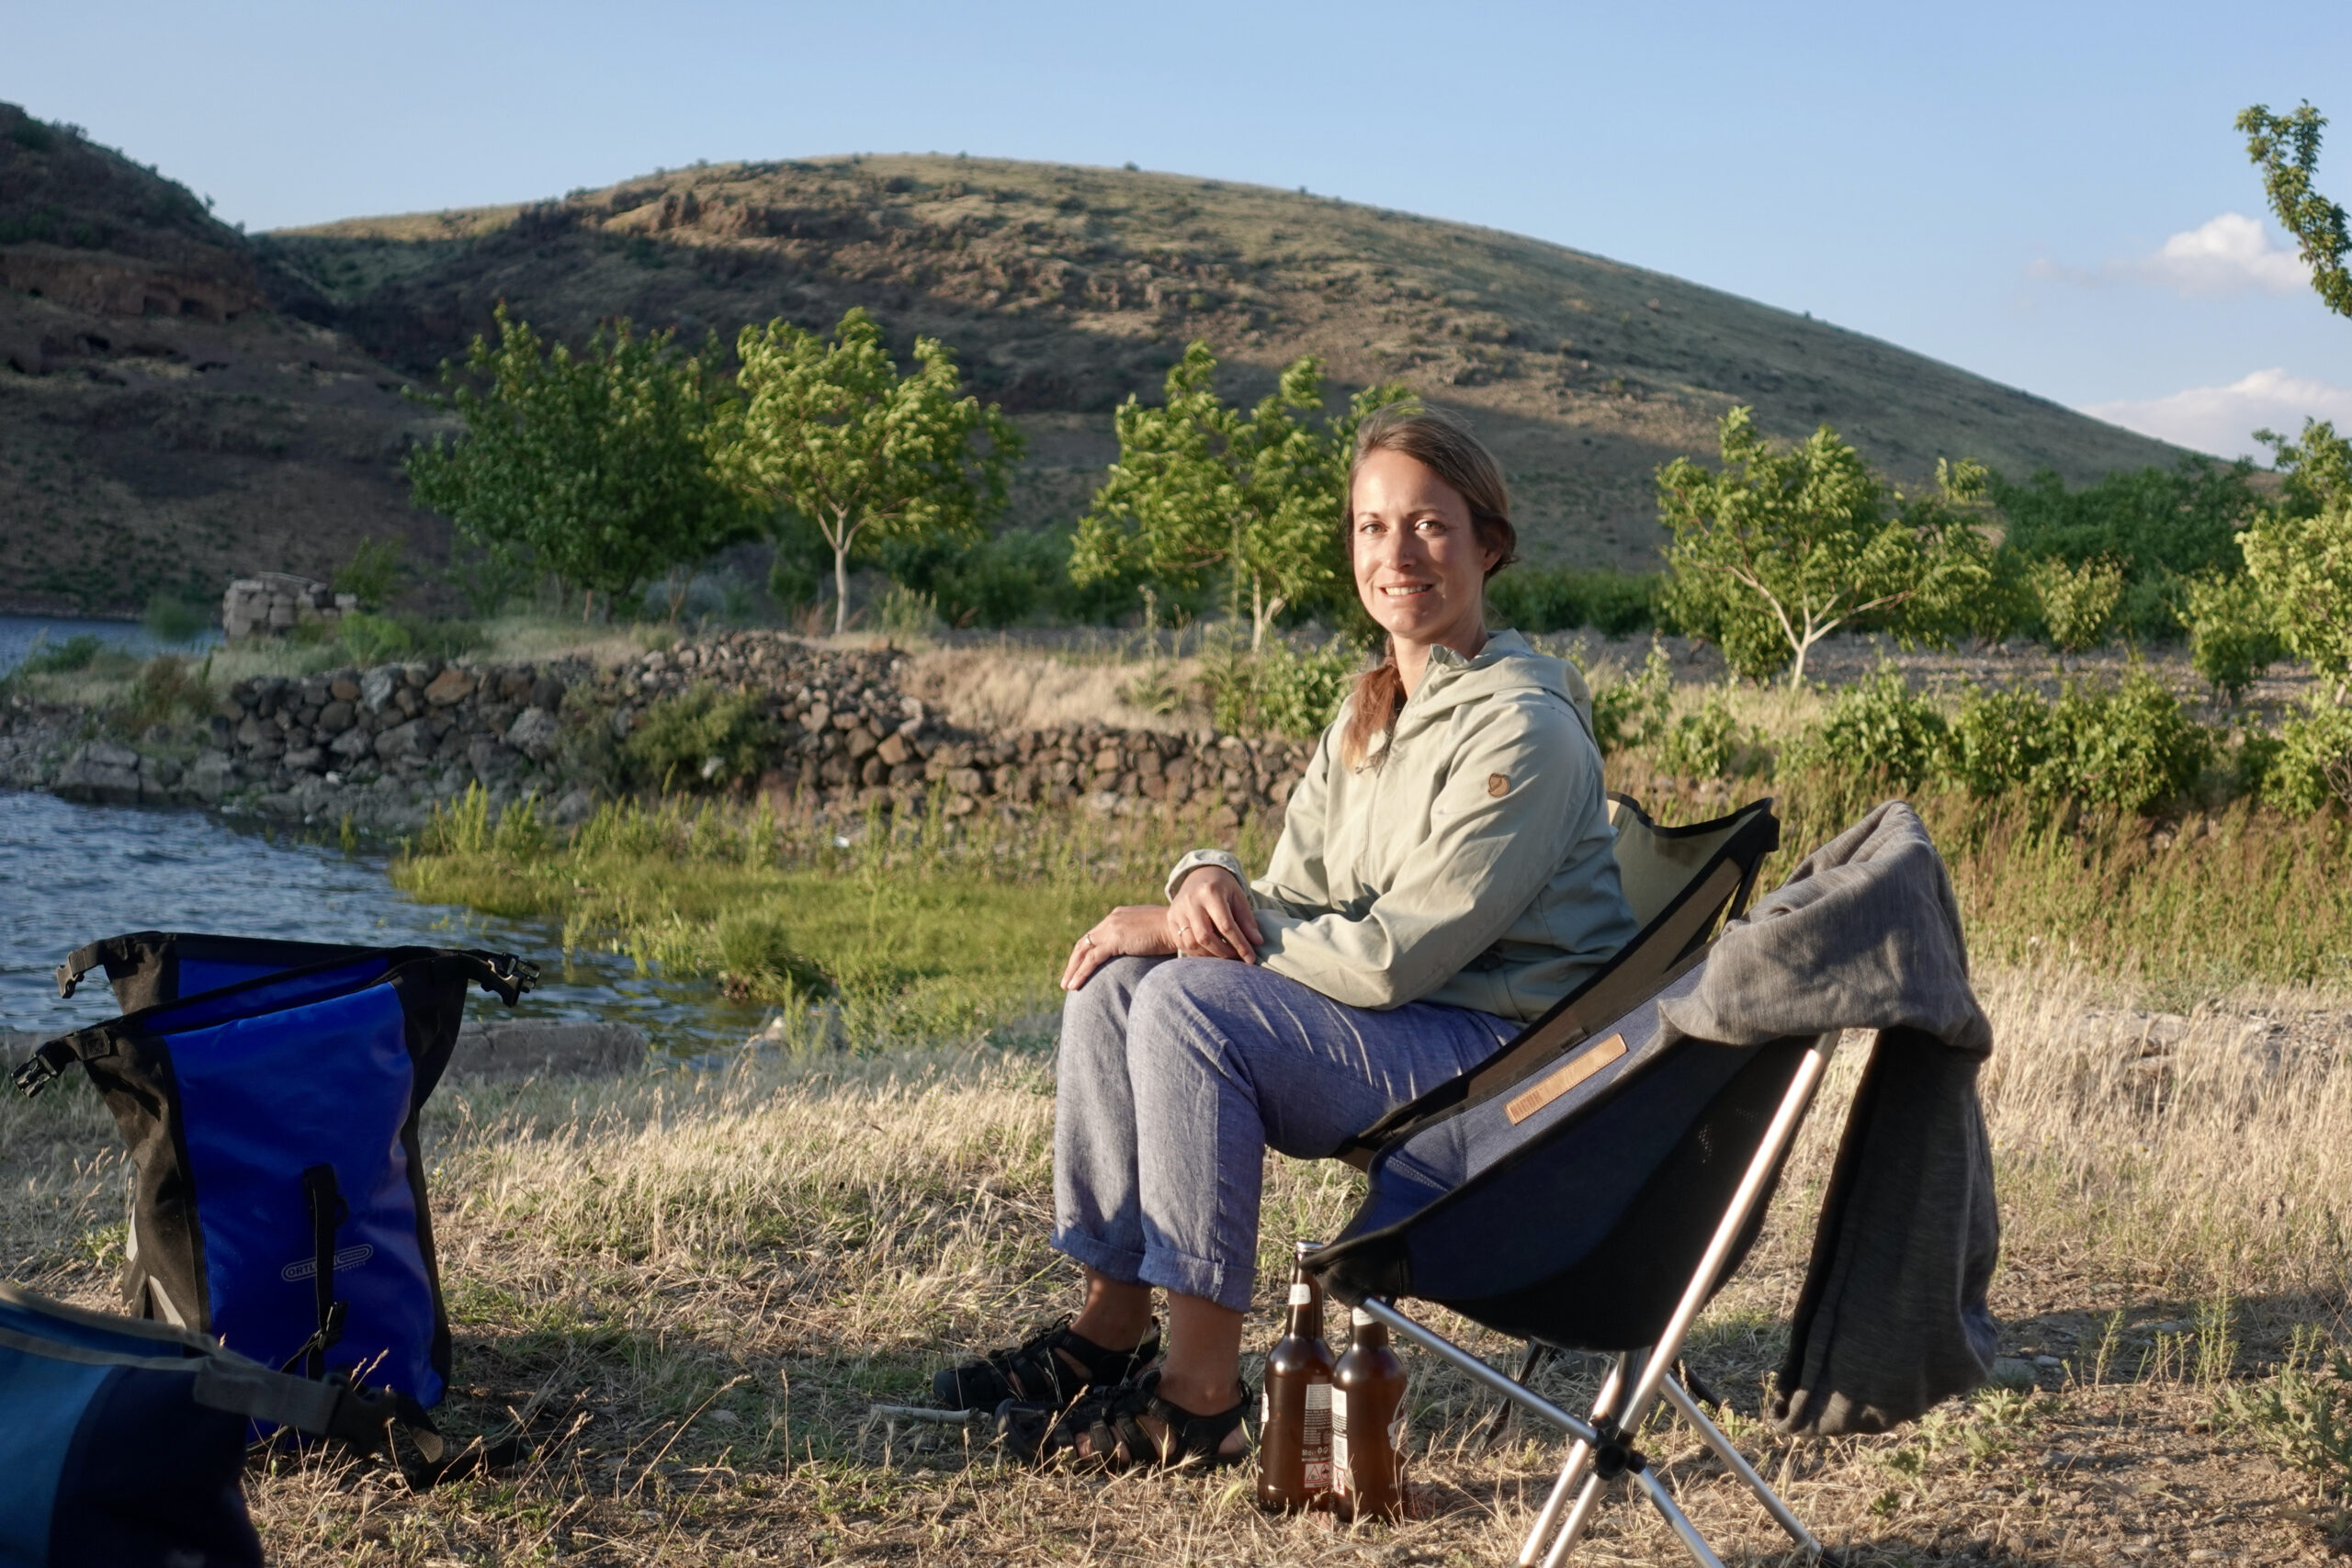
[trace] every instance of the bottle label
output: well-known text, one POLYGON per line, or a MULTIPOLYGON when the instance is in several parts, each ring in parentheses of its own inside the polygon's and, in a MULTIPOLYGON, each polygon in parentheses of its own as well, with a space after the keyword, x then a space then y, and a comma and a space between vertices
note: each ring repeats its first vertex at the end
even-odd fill
POLYGON ((1261 1433, 1271 1426, 1271 1382, 1261 1389, 1261 1433))
POLYGON ((1332 1467, 1333 1440, 1332 1392, 1330 1384, 1315 1381, 1306 1386, 1302 1428, 1303 1483, 1309 1493, 1329 1490, 1333 1484, 1332 1467))
POLYGON ((1344 1390, 1334 1386, 1330 1392, 1329 1419, 1330 1423, 1330 1488, 1344 1496, 1349 1491, 1349 1448, 1347 1420, 1348 1400, 1344 1390))
POLYGON ((1288 1302, 1291 1306, 1312 1305, 1315 1300, 1314 1288, 1306 1281, 1295 1281, 1290 1286, 1288 1302))

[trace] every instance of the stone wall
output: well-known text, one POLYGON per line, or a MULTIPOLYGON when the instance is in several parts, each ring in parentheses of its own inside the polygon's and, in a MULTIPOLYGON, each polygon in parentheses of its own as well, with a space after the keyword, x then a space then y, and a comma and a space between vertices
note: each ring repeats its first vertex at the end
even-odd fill
POLYGON ((579 660, 494 665, 425 661, 241 682, 228 691, 195 756, 164 757, 117 741, 92 740, 73 752, 51 783, 62 795, 107 802, 224 806, 288 818, 404 832, 479 781, 496 805, 535 792, 560 823, 579 820, 624 783, 617 754, 652 706, 699 685, 752 695, 774 737, 757 780, 735 786, 787 805, 849 815, 875 804, 913 809, 938 789, 951 815, 1080 806, 1101 812, 1186 812, 1227 827, 1280 810, 1306 761, 1312 744, 1276 739, 1126 730, 1093 725, 991 735, 952 728, 899 688, 907 662, 899 651, 829 649, 774 632, 731 632, 601 667, 579 660))
POLYGON ((223 637, 231 642, 254 637, 280 636, 299 625, 333 623, 359 607, 356 595, 334 593, 328 585, 284 573, 265 573, 258 577, 233 581, 223 596, 223 637))

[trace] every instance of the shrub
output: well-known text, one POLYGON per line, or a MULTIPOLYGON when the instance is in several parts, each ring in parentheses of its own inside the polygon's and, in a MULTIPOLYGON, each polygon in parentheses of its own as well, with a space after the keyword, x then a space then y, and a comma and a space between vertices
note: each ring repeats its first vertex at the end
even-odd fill
POLYGON ((876 619, 881 630, 891 637, 903 640, 927 637, 939 629, 940 620, 933 594, 894 584, 876 604, 876 619))
POLYGON ((148 599, 142 619, 143 627, 155 641, 167 645, 189 642, 210 626, 210 615, 204 606, 190 603, 171 592, 157 592, 148 599))
POLYGON ((1593 686, 1593 736, 1603 757, 1648 743, 1663 726, 1670 707, 1672 689, 1670 663, 1662 645, 1654 639, 1640 674, 1628 672, 1593 686))
POLYGON ((1870 678, 1840 693, 1826 716, 1804 734, 1785 758, 1791 768, 1821 767, 1849 778, 1881 778, 1897 789, 1913 790, 1937 777, 1943 769, 1951 728, 1932 702, 1913 693, 1893 662, 1883 660, 1870 678))
POLYGON ((1624 636, 1656 625, 1659 587, 1658 575, 1521 565, 1498 574, 1486 588, 1491 623, 1532 635, 1589 626, 1609 636, 1624 636))
POLYGON ((2143 670, 2118 686, 2105 689, 2069 685, 2054 704, 2024 688, 1969 694, 1952 728, 1947 773, 1981 798, 2015 787, 2046 807, 2071 800, 2139 813, 2190 789, 2215 754, 2213 735, 2190 718, 2162 683, 2143 670))
POLYGON ((136 735, 151 727, 184 717, 200 717, 209 713, 213 705, 210 692, 202 673, 179 656, 166 654, 147 661, 125 703, 111 716, 115 727, 124 734, 136 735))
POLYGON ((2041 562, 2032 574, 2034 593, 2048 641, 2062 651, 2080 654, 2106 642, 2123 596, 2124 574, 2120 561, 2103 556, 2071 565, 2056 559, 2041 562))
POLYGON ((2189 635, 2192 668, 2232 705, 2284 653, 2271 610, 2250 577, 2208 574, 2188 580, 2177 619, 2189 635))
POLYGON ((17 668, 17 672, 27 674, 72 673, 88 670, 106 646, 101 639, 92 634, 74 634, 60 644, 48 645, 42 633, 17 668))
POLYGON ((2287 648, 2335 684, 2339 694, 2352 685, 2352 496, 2316 514, 2300 519, 2281 513, 2263 520, 2241 537, 2248 571, 2275 615, 2278 628, 2287 648))
POLYGON ((402 625, 389 617, 356 612, 341 617, 336 635, 356 663, 371 665, 404 659, 417 651, 414 638, 402 625))
POLYGON ((1991 500, 2007 519, 2005 544, 2030 561, 2055 560, 2074 567, 2096 558, 2114 559, 2132 580, 2237 569, 2234 534, 2263 512, 2263 498, 2253 487, 2251 463, 2220 464, 2190 456, 2170 469, 2155 467, 2113 475, 2070 492, 2055 471, 2042 469, 2022 485, 1994 477, 1988 488, 1991 500))
POLYGON ((756 775, 778 742, 776 730, 753 696, 742 693, 722 694, 700 682, 683 693, 656 701, 642 711, 621 750, 631 773, 639 783, 659 788, 699 784, 724 786, 756 775))
POLYGON ((388 600, 395 590, 401 571, 401 545, 396 541, 379 541, 367 536, 357 543, 346 563, 334 573, 332 584, 334 592, 355 594, 363 607, 373 610, 388 600))
POLYGON ((1317 735, 1333 720, 1364 660, 1362 652, 1343 637, 1335 637, 1322 649, 1301 653, 1281 638, 1272 639, 1254 656, 1238 645, 1211 650, 1204 658, 1204 666, 1216 723, 1220 729, 1235 732, 1263 730, 1305 739, 1317 735))
POLYGON ((2303 713, 2284 722, 2267 751, 2260 757, 2250 784, 2262 797, 2290 812, 2309 815, 2335 800, 2352 807, 2352 711, 2315 697, 2303 713))
POLYGON ((735 908, 720 915, 714 927, 714 934, 722 968, 719 977, 723 991, 731 996, 775 996, 786 991, 822 994, 832 988, 818 965, 794 951, 783 915, 763 909, 735 908))
POLYGON ((1670 773, 1699 779, 1743 777, 1761 771, 1765 761, 1759 737, 1738 723, 1724 693, 1711 691, 1697 707, 1678 716, 1657 735, 1654 750, 1660 769, 1670 773))

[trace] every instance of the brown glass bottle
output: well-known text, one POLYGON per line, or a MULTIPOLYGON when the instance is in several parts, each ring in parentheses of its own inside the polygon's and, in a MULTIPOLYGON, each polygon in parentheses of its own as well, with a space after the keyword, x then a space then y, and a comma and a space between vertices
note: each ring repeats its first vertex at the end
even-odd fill
POLYGON ((1359 1308, 1352 1313, 1352 1343, 1334 1367, 1332 1405, 1334 1509, 1343 1517, 1403 1517, 1406 1498, 1404 1472, 1406 1370, 1390 1346, 1387 1327, 1359 1308))
MULTIPOLYGON (((1295 1510, 1317 1506, 1331 1488, 1331 1387, 1335 1359, 1323 1336, 1321 1290, 1304 1265, 1295 1268, 1285 1331, 1266 1358, 1260 1441, 1259 1504, 1268 1509, 1295 1510)), ((1298 1243, 1301 1258, 1316 1244, 1298 1243)))

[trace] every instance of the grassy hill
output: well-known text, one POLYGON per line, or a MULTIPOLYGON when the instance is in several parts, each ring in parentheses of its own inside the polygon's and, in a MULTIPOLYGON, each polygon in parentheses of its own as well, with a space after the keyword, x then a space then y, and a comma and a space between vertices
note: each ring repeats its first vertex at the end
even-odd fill
POLYGON ((446 550, 446 527, 408 509, 396 459, 428 422, 398 394, 487 327, 496 302, 569 336, 615 314, 696 336, 780 314, 816 329, 865 304, 901 345, 923 333, 950 342, 977 385, 1014 412, 1033 439, 1010 523, 1043 526, 1076 514, 1114 452, 1108 411, 1130 392, 1149 397, 1188 338, 1208 337, 1227 358, 1234 392, 1254 396, 1297 353, 1323 355, 1338 390, 1392 378, 1469 415, 1512 475, 1530 554, 1583 564, 1645 564, 1658 540, 1649 479, 1673 455, 1711 452, 1714 420, 1734 402, 1754 402, 1768 432, 1798 436, 1826 419, 1900 479, 1924 482, 1939 456, 1976 457, 2018 475, 2047 464, 2074 480, 2172 457, 2172 449, 1878 341, 1669 277, 1528 239, 1294 193, 1167 175, 960 158, 861 157, 698 166, 542 202, 343 222, 251 238, 216 223, 184 189, 125 159, 0 107, 0 599, 123 606, 168 581, 205 586, 260 567, 323 572, 364 533, 401 535, 427 560, 446 550))
POLYGON ((337 303, 351 332, 389 362, 420 372, 456 349, 503 297, 530 319, 576 332, 616 311, 697 333, 778 314, 820 328, 864 303, 899 337, 933 333, 957 346, 975 379, 1039 436, 1019 522, 1074 512, 1113 452, 1105 412, 1129 391, 1152 395, 1162 369, 1189 337, 1207 337, 1238 367, 1237 384, 1254 391, 1295 354, 1319 354, 1343 387, 1394 378, 1469 414, 1506 459, 1536 553, 1593 564, 1646 559, 1657 538, 1650 475, 1671 456, 1712 451, 1713 422, 1733 402, 1754 402, 1768 432, 1799 436, 1826 419, 1898 477, 1924 482, 1939 456, 1976 457, 2018 476, 2045 464, 2076 480, 2173 457, 2162 445, 1862 335, 1661 275, 1517 236, 1290 192, 1168 175, 965 158, 870 156, 693 167, 529 205, 347 221, 272 237, 279 257, 337 303))

